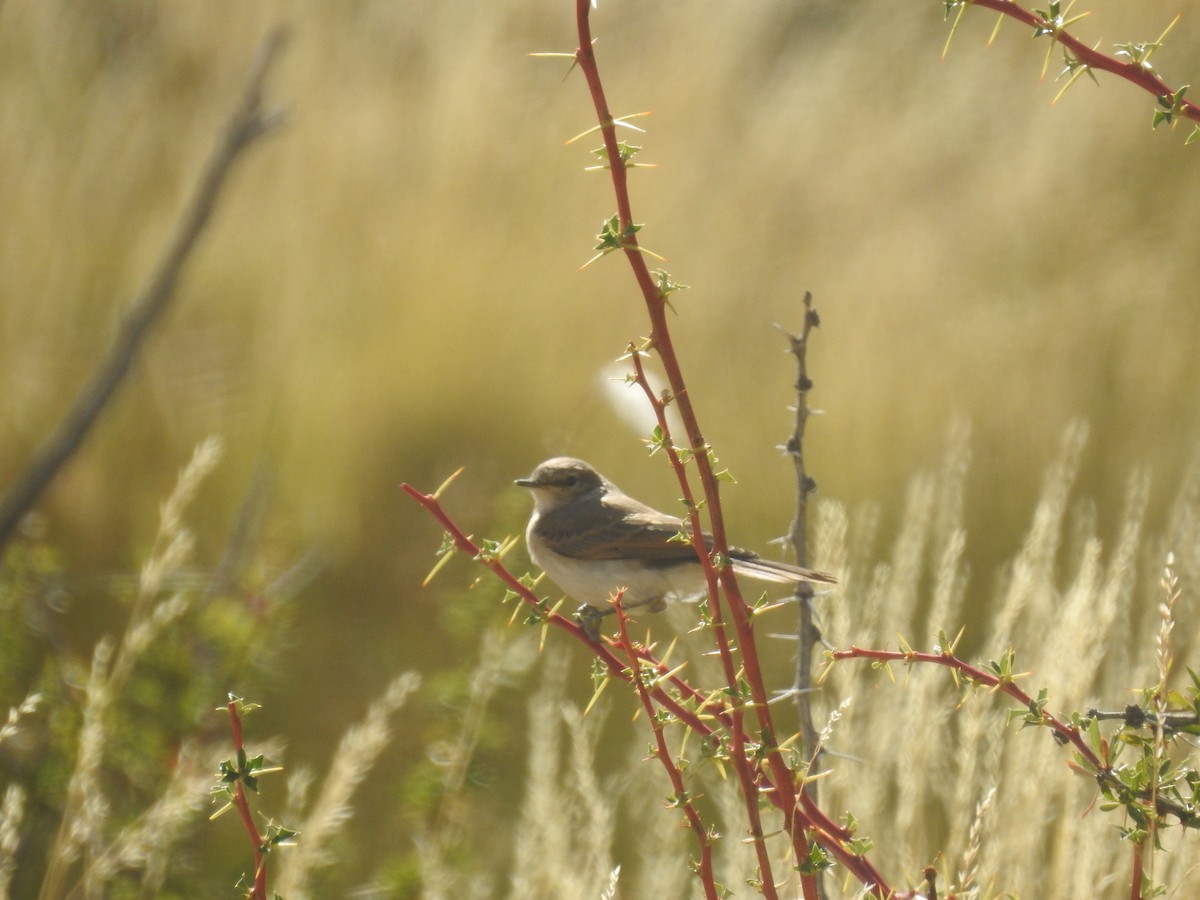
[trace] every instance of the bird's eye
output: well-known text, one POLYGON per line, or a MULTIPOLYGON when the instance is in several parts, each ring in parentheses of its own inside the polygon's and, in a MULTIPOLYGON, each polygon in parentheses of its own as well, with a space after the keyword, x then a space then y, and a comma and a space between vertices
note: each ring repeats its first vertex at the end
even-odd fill
POLYGON ((573 474, 566 477, 564 481, 565 486, 570 487, 575 487, 578 483, 578 476, 573 474))

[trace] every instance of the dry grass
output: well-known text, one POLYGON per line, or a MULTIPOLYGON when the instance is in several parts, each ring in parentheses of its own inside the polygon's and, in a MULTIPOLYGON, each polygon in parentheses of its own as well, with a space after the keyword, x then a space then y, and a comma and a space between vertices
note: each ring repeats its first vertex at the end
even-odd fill
MULTIPOLYGON (((204 821, 219 757, 229 755, 223 741, 203 745, 189 737, 173 756, 169 776, 157 787, 145 807, 130 817, 128 799, 112 796, 113 777, 133 778, 113 764, 111 745, 130 742, 132 733, 116 729, 116 715, 122 706, 132 706, 144 686, 135 683, 135 674, 157 642, 170 642, 204 586, 200 580, 179 578, 191 560, 194 537, 183 516, 221 456, 220 441, 209 439, 200 443, 161 508, 159 528, 140 575, 127 624, 119 639, 102 638, 94 648, 82 698, 73 764, 62 798, 37 796, 40 803, 61 802, 57 832, 47 848, 21 845, 30 837, 22 832, 29 791, 47 789, 33 770, 31 783, 9 783, 0 802, 0 897, 8 897, 19 863, 36 870, 44 867, 37 896, 49 900, 67 897, 104 897, 137 884, 142 896, 166 896, 168 875, 176 878, 169 891, 178 891, 181 846, 195 841, 197 826, 204 821)), ((362 722, 344 732, 316 797, 298 823, 306 838, 300 849, 288 858, 277 883, 290 897, 313 896, 309 883, 312 873, 334 862, 333 850, 353 812, 352 797, 392 738, 389 720, 417 689, 421 678, 411 671, 395 678, 368 710, 362 722)), ((27 724, 42 702, 35 693, 10 710, 0 741, 18 741, 27 727, 38 741, 45 723, 27 724)), ((277 758, 281 753, 279 741, 256 739, 255 750, 277 758)), ((130 794, 143 792, 150 785, 130 784, 130 794)), ((221 869, 221 860, 210 859, 206 864, 221 869)))
POLYGON ((288 852, 281 858, 281 873, 273 888, 279 895, 300 899, 315 896, 310 884, 312 872, 336 863, 335 844, 353 813, 353 794, 372 769, 380 754, 391 742, 392 727, 389 721, 419 687, 421 676, 408 671, 393 679, 384 694, 371 704, 363 721, 344 732, 316 798, 307 812, 293 827, 304 836, 295 849, 288 852))
MULTIPOLYGON (((1131 477, 1126 513, 1116 543, 1107 549, 1094 533, 1087 500, 1078 501, 1074 481, 1084 450, 1086 429, 1075 424, 1066 431, 1058 460, 1051 464, 1021 552, 1004 571, 983 614, 972 616, 961 586, 961 574, 945 562, 960 553, 961 523, 947 506, 960 504, 963 448, 956 440, 940 476, 915 478, 904 526, 887 564, 856 556, 837 507, 824 510, 820 553, 847 560, 845 591, 830 602, 828 637, 838 645, 893 646, 898 635, 920 649, 932 648, 939 628, 953 637, 964 622, 976 657, 994 660, 1013 647, 1025 689, 1049 688, 1049 707, 1063 714, 1092 708, 1120 709, 1137 698, 1130 691, 1156 683, 1157 584, 1162 562, 1147 552, 1149 547, 1195 545, 1195 526, 1147 539, 1142 535, 1147 483, 1141 473, 1131 477), (941 585, 957 582, 954 602, 936 603, 928 617, 914 568, 935 584, 934 598, 949 594, 941 585), (948 524, 948 542, 936 541, 932 521, 948 524)), ((943 672, 919 669, 893 672, 898 684, 863 666, 837 665, 826 684, 831 699, 852 694, 855 699, 832 744, 863 761, 835 761, 825 802, 852 810, 876 838, 879 859, 888 870, 915 873, 931 861, 949 876, 978 867, 980 882, 1028 896, 1121 896, 1128 879, 1129 855, 1117 841, 1113 816, 1089 809, 1095 786, 1068 773, 1065 753, 1045 733, 1020 731, 1006 724, 1007 705, 991 694, 964 697, 943 672), (987 819, 973 825, 970 810, 987 802, 987 819)), ((1178 853, 1162 855, 1159 873, 1181 879, 1187 867, 1189 833, 1178 853)), ((1195 484, 1184 482, 1176 493, 1184 504, 1194 502, 1195 484)), ((1194 640, 1182 654, 1196 653, 1194 640)), ((1190 518, 1178 509, 1177 522, 1190 518)))
POLYGON ((140 871, 147 889, 161 884, 166 864, 165 854, 195 820, 197 811, 204 803, 215 753, 202 754, 186 748, 181 751, 172 775, 156 799, 137 820, 127 824, 112 815, 112 799, 105 785, 109 771, 105 758, 114 707, 123 702, 134 669, 155 641, 167 639, 167 632, 187 611, 193 594, 166 589, 191 558, 192 532, 184 525, 183 514, 201 483, 220 459, 220 442, 209 438, 197 447, 189 463, 180 471, 175 488, 161 508, 160 524, 150 556, 141 571, 135 603, 119 644, 106 637, 96 643, 84 689, 76 752, 55 838, 48 849, 38 897, 53 900, 81 891, 84 897, 103 896, 116 875, 126 870, 140 871))
MULTIPOLYGON (((526 509, 508 481, 551 452, 586 455, 634 494, 669 507, 666 472, 642 461, 596 378, 646 326, 618 264, 577 271, 612 203, 584 148, 562 144, 591 123, 581 86, 525 52, 574 46, 567 2, 286 4, 128 3, 84 8, 58 0, 0 3, 0 473, 14 473, 98 358, 129 295, 144 275, 261 36, 279 17, 291 20, 296 38, 270 90, 291 108, 291 127, 243 167, 183 285, 179 304, 107 421, 46 499, 46 521, 73 574, 124 572, 180 458, 201 434, 225 434, 228 461, 193 514, 201 537, 220 532, 261 458, 278 476, 279 546, 318 545, 334 567, 278 650, 279 686, 267 702, 309 746, 332 748, 348 724, 342 698, 374 696, 396 660, 426 672, 464 663, 449 623, 456 587, 417 593, 433 534, 393 489, 398 480, 433 483, 465 463, 460 497, 468 529, 515 530, 526 509)), ((1151 100, 1118 83, 1080 84, 1051 109, 1058 85, 1037 81, 1041 47, 1009 25, 986 51, 992 17, 970 13, 944 64, 941 4, 763 2, 737 12, 703 5, 606 0, 597 14, 598 48, 616 110, 653 110, 633 197, 645 240, 692 289, 678 297, 677 341, 707 435, 739 480, 727 503, 737 542, 760 548, 789 521, 789 467, 769 450, 787 434, 791 371, 771 322, 796 323, 802 289, 814 290, 824 324, 809 357, 824 417, 810 425, 809 463, 821 484, 820 562, 847 576, 824 624, 834 642, 931 641, 938 627, 968 623, 967 649, 984 658, 1009 646, 1062 709, 1154 681, 1154 577, 1174 549, 1186 622, 1200 564, 1200 388, 1195 377, 1200 189, 1182 134, 1150 133, 1151 100), (947 418, 959 425, 939 466, 947 418)), ((1059 880, 1091 865, 1109 837, 1101 815, 1076 821, 1087 786, 1019 777, 1057 771, 1062 757, 1041 736, 1000 731, 993 699, 977 696, 959 711, 941 673, 913 673, 906 688, 842 667, 832 675, 830 706, 854 696, 831 741, 866 762, 839 762, 829 802, 851 806, 895 869, 913 872, 943 847, 953 872, 971 844, 973 812, 994 783, 998 790, 977 834, 979 883, 1029 885, 1027 867, 1059 880), (1039 804, 1064 829, 1096 829, 1079 855, 1047 824, 1011 846, 1000 839, 1018 801, 1039 804)), ((1151 39, 1174 13, 1113 0, 1094 0, 1078 31, 1089 42, 1151 39)), ((681 896, 687 873, 636 859, 660 850, 678 863, 680 833, 621 856, 620 892, 681 896)), ((1200 18, 1186 15, 1154 62, 1172 82, 1195 81, 1200 18)), ((567 776, 580 803, 614 791, 651 808, 658 793, 604 782, 624 748, 598 752, 599 781, 567 776)), ((607 889, 617 858, 590 834, 575 885, 592 897, 607 889)), ((391 821, 383 791, 359 806, 365 833, 391 821)), ((92 648, 107 625, 72 620, 73 644, 92 648)), ((110 648, 119 669, 144 637, 110 648)), ((1182 627, 1172 635, 1179 660, 1194 652, 1182 627)), ((789 647, 778 647, 773 663, 787 672, 789 647)), ((619 847, 628 829, 604 818, 619 847)))
POLYGON ((21 827, 23 822, 26 793, 20 785, 15 783, 7 785, 0 806, 0 896, 10 897, 10 886, 16 867, 16 857, 20 844, 21 827))
MULTIPOLYGON (((879 516, 868 509, 853 517, 833 501, 821 504, 816 532, 816 563, 844 574, 839 590, 822 598, 826 636, 837 645, 880 646, 890 633, 920 648, 969 619, 981 659, 1015 648, 1027 689, 1047 686, 1053 711, 1121 708, 1133 688, 1171 685, 1173 661, 1196 654, 1191 631, 1174 629, 1194 575, 1163 574, 1157 547, 1180 546, 1179 572, 1190 572, 1200 540, 1200 465, 1175 491, 1179 501, 1163 534, 1145 535, 1146 477, 1131 476, 1124 524, 1111 548, 1096 537, 1088 502, 1079 500, 1074 478, 1086 453, 1087 428, 1075 423, 1064 434, 1058 458, 1049 465, 1022 549, 998 579, 987 615, 972 617, 961 559, 969 540, 961 521, 971 439, 962 425, 951 428, 946 458, 936 473, 915 476, 897 537, 882 559, 874 548, 879 516)), ((827 810, 852 812, 876 844, 871 857, 901 885, 929 863, 979 896, 1119 897, 1126 891, 1128 856, 1115 835, 1115 815, 1093 809, 1094 784, 1070 775, 1064 750, 1042 733, 1016 730, 996 696, 955 689, 944 671, 915 668, 890 679, 862 664, 842 662, 832 670, 822 689, 830 711, 821 742, 833 752, 821 797, 827 810)), ((514 827, 484 840, 473 828, 499 813, 465 782, 488 710, 501 686, 526 667, 535 638, 522 634, 486 641, 457 738, 441 751, 446 815, 420 840, 424 897, 687 896, 690 889, 688 833, 664 807, 659 769, 644 758, 642 723, 615 732, 631 749, 615 753, 610 714, 633 704, 628 696, 611 695, 586 719, 569 697, 568 656, 551 648, 525 715, 524 776, 520 809, 507 812, 514 827), (478 842, 498 855, 462 861, 461 850, 478 842)), ((216 459, 216 445, 205 443, 184 470, 163 510, 154 554, 143 569, 136 611, 122 640, 98 643, 84 697, 76 763, 42 896, 64 897, 73 878, 85 896, 100 896, 120 873, 140 871, 144 890, 160 890, 171 873, 174 844, 187 840, 206 797, 214 753, 186 747, 161 795, 132 821, 114 829, 103 781, 107 717, 143 653, 187 608, 187 596, 163 590, 189 556, 183 509, 216 459)), ((316 800, 306 804, 298 786, 300 847, 285 863, 277 886, 289 896, 316 896, 313 873, 334 863, 355 811, 354 794, 392 740, 388 721, 418 687, 412 673, 398 677, 342 739, 316 800)), ((755 858, 739 835, 742 807, 732 783, 712 764, 685 769, 708 819, 723 835, 716 857, 720 881, 735 888, 755 876, 755 858)), ((1188 835, 1170 832, 1151 869, 1154 877, 1179 892, 1194 886, 1188 835)), ((14 873, 26 792, 11 784, 0 807, 0 878, 7 884, 14 873)), ((6 738, 17 736, 36 703, 29 699, 10 715, 6 738)), ((356 875, 366 897, 387 895, 387 878, 356 875)), ((687 640, 700 684, 706 677, 695 636, 687 640)), ((682 755, 695 754, 686 735, 676 733, 682 755)), ((788 842, 774 838, 775 852, 784 859, 788 842)))
MULTIPOLYGON (((926 864, 939 869, 943 891, 952 885, 964 896, 1128 897, 1131 848, 1116 835, 1121 816, 1095 807, 1095 784, 1070 772, 1067 752, 1044 732, 1009 724, 1008 703, 999 696, 957 688, 942 668, 874 671, 864 662, 842 662, 832 669, 821 690, 831 714, 824 742, 831 751, 821 804, 837 816, 850 811, 876 845, 869 855, 898 886, 917 885, 926 864)), ((1025 689, 1049 688, 1049 708, 1061 716, 1091 708, 1120 709, 1162 678, 1164 636, 1161 564, 1149 547, 1197 545, 1194 475, 1180 487, 1174 521, 1188 526, 1150 537, 1142 533, 1146 478, 1133 475, 1124 525, 1115 546, 1107 547, 1090 532, 1088 501, 1079 499, 1074 479, 1086 451, 1087 428, 1075 423, 1065 431, 1058 459, 1049 464, 1023 547, 995 584, 994 602, 968 625, 979 659, 998 658, 1012 646, 1025 689)), ((513 835, 513 873, 506 889, 502 874, 477 887, 474 895, 595 897, 618 865, 621 896, 692 896, 685 860, 694 849, 677 813, 665 809, 666 780, 644 750, 647 738, 640 722, 630 733, 630 752, 613 767, 614 747, 595 758, 604 723, 579 719, 578 708, 563 705, 564 665, 557 653, 547 662, 527 713, 528 752, 523 809, 513 835)), ((968 441, 963 427, 955 427, 945 462, 937 473, 914 477, 900 533, 882 560, 867 550, 876 517, 868 510, 849 521, 840 504, 824 503, 817 532, 818 565, 839 562, 843 585, 823 600, 826 637, 836 645, 895 646, 897 635, 921 650, 933 647, 939 627, 953 635, 969 616, 965 576, 956 564, 965 540, 961 519, 968 441)), ((741 806, 734 786, 710 764, 687 768, 689 783, 723 837, 718 846, 718 879, 736 890, 755 874, 754 853, 740 838, 741 806)), ((1192 833, 1173 829, 1154 858, 1153 876, 1180 897, 1197 888, 1192 833)), ((1198 648, 1190 636, 1169 646, 1173 657, 1192 658, 1198 648)), ((632 698, 608 696, 609 710, 634 708, 632 698)), ((834 896, 849 896, 858 886, 837 881, 834 896)))

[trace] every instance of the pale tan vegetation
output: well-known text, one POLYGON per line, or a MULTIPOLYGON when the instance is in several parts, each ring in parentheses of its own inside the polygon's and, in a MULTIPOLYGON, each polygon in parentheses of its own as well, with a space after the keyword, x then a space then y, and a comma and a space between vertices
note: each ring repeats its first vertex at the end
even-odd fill
MULTIPOLYGON (((517 533, 527 508, 509 480, 551 453, 582 453, 637 495, 668 508, 673 483, 612 412, 596 378, 646 326, 622 271, 608 259, 578 272, 613 204, 585 146, 562 143, 592 124, 579 80, 528 51, 574 49, 570 4, 554 2, 155 3, 83 4, 5 0, 0 18, 0 481, 16 474, 108 346, 120 315, 158 253, 260 38, 283 19, 294 36, 270 90, 287 108, 287 130, 242 167, 180 286, 178 301, 102 426, 47 494, 9 594, 41 655, 19 660, 25 682, 1 681, 0 709, 30 707, 0 729, 0 889, 29 890, 19 868, 31 832, 54 844, 46 885, 102 892, 132 870, 142 890, 168 896, 190 872, 229 885, 246 866, 244 845, 198 836, 197 788, 228 749, 202 713, 223 699, 184 697, 202 730, 133 821, 106 821, 105 720, 148 647, 218 619, 237 632, 269 720, 247 726, 294 770, 324 771, 341 736, 365 715, 375 722, 303 831, 328 836, 291 870, 295 893, 418 896, 504 896, 624 896, 689 897, 688 837, 666 810, 631 697, 610 688, 592 722, 577 719, 591 689, 579 652, 525 674, 514 659, 479 665, 488 676, 464 688, 483 628, 509 620, 495 585, 444 578, 421 592, 437 532, 394 488, 400 480, 432 484, 466 464, 452 501, 472 532, 517 533), (308 547, 324 574, 285 616, 252 622, 177 586, 213 564, 263 459, 275 485, 260 541, 231 593, 270 599, 281 573, 308 547), (218 432, 226 455, 190 512, 194 528, 148 530, 180 458, 218 432), (422 671, 422 695, 384 745, 387 713, 402 702, 397 672, 422 671), (48 732, 79 748, 63 770, 29 764, 48 732), (30 802, 31 773, 63 787, 61 821, 30 802), (31 678, 70 685, 32 709, 31 678), (141 594, 120 581, 144 559, 141 594), (512 686, 533 684, 528 710, 512 686)), ((1059 84, 1038 82, 1042 48, 1011 24, 985 49, 995 19, 968 14, 944 63, 942 3, 761 3, 747 7, 610 0, 597 11, 598 48, 617 112, 651 111, 635 188, 645 241, 691 289, 676 298, 675 338, 709 439, 740 482, 726 493, 731 535, 758 548, 788 526, 790 467, 773 450, 788 434, 792 371, 772 322, 795 325, 804 288, 816 291, 824 325, 809 353, 817 407, 805 450, 821 491, 813 563, 842 574, 842 588, 819 601, 824 635, 834 644, 931 646, 939 629, 967 629, 959 651, 981 661, 1013 649, 1027 685, 1047 686, 1053 709, 1119 708, 1160 677, 1156 641, 1172 641, 1177 679, 1194 660, 1200 543, 1200 327, 1197 147, 1149 123, 1154 103, 1125 84, 1081 82, 1052 107, 1059 84), (1158 582, 1169 551, 1180 579, 1174 631, 1163 633, 1158 582)), ((934 861, 945 879, 1034 896, 1120 896, 1129 869, 1112 820, 1046 733, 1006 725, 1006 701, 980 692, 963 703, 945 671, 893 669, 897 685, 861 661, 839 662, 819 696, 827 715, 852 698, 832 727, 822 806, 853 811, 897 886, 934 861)), ((1177 10, 1095 0, 1079 34, 1103 45, 1155 37, 1177 10)), ((1185 15, 1154 62, 1177 83, 1199 78, 1200 17, 1185 15)), ((1195 889, 1193 834, 1172 835, 1152 874, 1184 896, 1195 889)), ((716 850, 721 878, 741 892, 753 864, 733 827, 716 850)), ((703 803, 719 824, 739 821, 721 778, 705 774, 703 803)), ((789 687, 791 644, 766 647, 763 665, 789 687)), ((787 632, 789 612, 777 611, 761 627, 787 632)), ((283 778, 264 815, 287 809, 283 778)), ((671 611, 678 630, 688 629, 692 608, 671 611)))
MULTIPOLYGON (((828 636, 837 646, 896 644, 902 639, 921 649, 933 648, 939 627, 952 634, 969 620, 965 644, 979 660, 998 659, 1011 647, 1026 691, 1048 688, 1050 707, 1060 712, 1121 709, 1157 680, 1156 636, 1166 547, 1185 547, 1195 566, 1200 465, 1193 465, 1178 486, 1169 527, 1158 534, 1144 534, 1145 477, 1131 475, 1123 530, 1114 546, 1097 538, 1089 500, 1078 496, 1075 484, 1088 429, 1077 422, 1066 429, 1058 459, 1050 465, 1021 550, 983 598, 972 598, 962 568, 962 509, 968 445, 957 432, 940 473, 914 478, 902 530, 885 562, 856 540, 856 527, 838 504, 826 504, 817 534, 823 553, 846 559, 847 589, 828 605, 828 636), (968 616, 971 599, 984 599, 984 615, 968 616)), ((893 667, 894 681, 864 665, 838 663, 825 685, 831 699, 849 695, 854 699, 831 744, 862 761, 834 761, 827 802, 853 810, 862 823, 879 822, 891 839, 877 840, 878 854, 910 873, 933 861, 948 875, 960 872, 974 833, 981 835, 977 857, 983 887, 1014 891, 1023 896, 1127 896, 1129 863, 1115 828, 1123 820, 1092 807, 1096 784, 1069 773, 1066 752, 1043 731, 1027 731, 1007 722, 1007 699, 978 690, 967 700, 944 671, 893 667), (987 801, 987 816, 973 824, 971 809, 987 801)), ((1155 877, 1187 895, 1194 853, 1191 832, 1167 843, 1175 852, 1158 855, 1155 877)), ((1179 636, 1173 648, 1181 662, 1196 657, 1195 636, 1179 636)), ((864 511, 854 519, 869 528, 875 513, 864 511)), ((1181 666, 1173 675, 1176 685, 1187 681, 1181 666)))
MULTIPOLYGON (((1130 847, 1118 838, 1121 813, 1101 810, 1094 781, 1076 776, 1066 764, 1071 755, 1043 730, 1027 730, 1010 721, 1011 701, 998 694, 956 686, 943 668, 892 666, 889 675, 862 662, 844 661, 831 668, 818 697, 833 719, 822 742, 833 752, 821 799, 827 810, 852 813, 875 845, 871 856, 900 884, 918 884, 923 866, 934 863, 947 886, 979 896, 1127 897, 1130 847)), ((980 659, 997 658, 1013 646, 1026 690, 1048 687, 1050 707, 1068 718, 1072 710, 1119 710, 1157 682, 1166 655, 1181 662, 1195 657, 1196 639, 1165 626, 1161 547, 1186 546, 1190 564, 1175 556, 1172 566, 1193 567, 1200 542, 1200 465, 1193 465, 1178 488, 1169 528, 1158 534, 1144 534, 1145 477, 1132 475, 1124 529, 1115 547, 1096 538, 1088 499, 1079 497, 1075 482, 1086 449, 1087 427, 1075 422, 1063 434, 1059 455, 1047 468, 1023 547, 997 579, 967 641, 980 659)), ((595 722, 583 727, 578 706, 562 706, 564 671, 561 659, 543 665, 542 688, 529 700, 528 772, 520 824, 514 833, 515 883, 466 869, 435 895, 590 897, 599 894, 616 845, 623 896, 691 896, 685 859, 694 850, 678 812, 666 810, 660 771, 644 754, 644 730, 627 729, 630 751, 597 791, 592 747, 577 736, 604 733, 595 722)), ((961 558, 969 540, 961 522, 972 445, 965 426, 951 428, 946 457, 937 471, 913 477, 900 530, 888 552, 877 546, 878 509, 864 508, 851 515, 836 501, 820 504, 815 563, 843 572, 843 584, 820 600, 825 636, 836 646, 905 644, 932 650, 940 627, 964 621, 970 591, 961 558)), ((740 834, 736 789, 711 761, 689 771, 721 831, 719 881, 735 888, 754 874, 754 857, 740 834)), ((1193 832, 1177 828, 1154 857, 1153 878, 1181 897, 1197 889, 1193 832)), ((840 881, 832 896, 850 896, 858 886, 840 881)), ((632 698, 608 697, 607 708, 633 706, 632 698)), ((1177 687, 1188 682, 1179 664, 1170 677, 1177 687)), ((687 738, 678 730, 673 735, 686 758, 687 738)))

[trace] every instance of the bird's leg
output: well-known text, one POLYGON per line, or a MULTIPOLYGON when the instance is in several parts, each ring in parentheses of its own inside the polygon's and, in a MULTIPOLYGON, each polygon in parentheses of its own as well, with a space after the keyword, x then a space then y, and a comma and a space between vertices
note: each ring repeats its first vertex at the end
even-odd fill
MULTIPOLYGON (((615 606, 611 605, 602 610, 589 604, 583 604, 577 610, 574 616, 575 620, 581 625, 589 639, 598 644, 601 620, 615 611, 615 606)), ((641 606, 646 606, 654 613, 662 612, 668 606, 666 601, 661 595, 643 600, 622 603, 622 608, 627 610, 641 606)))

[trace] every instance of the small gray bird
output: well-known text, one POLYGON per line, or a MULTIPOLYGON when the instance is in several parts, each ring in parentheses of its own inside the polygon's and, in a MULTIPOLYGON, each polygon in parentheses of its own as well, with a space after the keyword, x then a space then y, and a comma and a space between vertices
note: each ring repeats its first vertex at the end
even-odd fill
MULTIPOLYGON (((600 618, 612 611, 608 597, 624 586, 623 607, 646 605, 656 612, 664 608, 669 597, 691 597, 706 590, 703 570, 691 543, 678 540, 682 519, 658 511, 630 497, 583 460, 559 456, 539 464, 527 478, 516 479, 516 484, 532 490, 535 506, 525 534, 530 557, 563 590, 582 605, 575 615, 593 640, 598 640, 600 618)), ((751 551, 730 548, 733 571, 760 580, 790 585, 805 581, 835 584, 835 577, 791 564, 763 560, 751 551)), ((705 534, 705 544, 711 549, 711 535, 705 534)))

